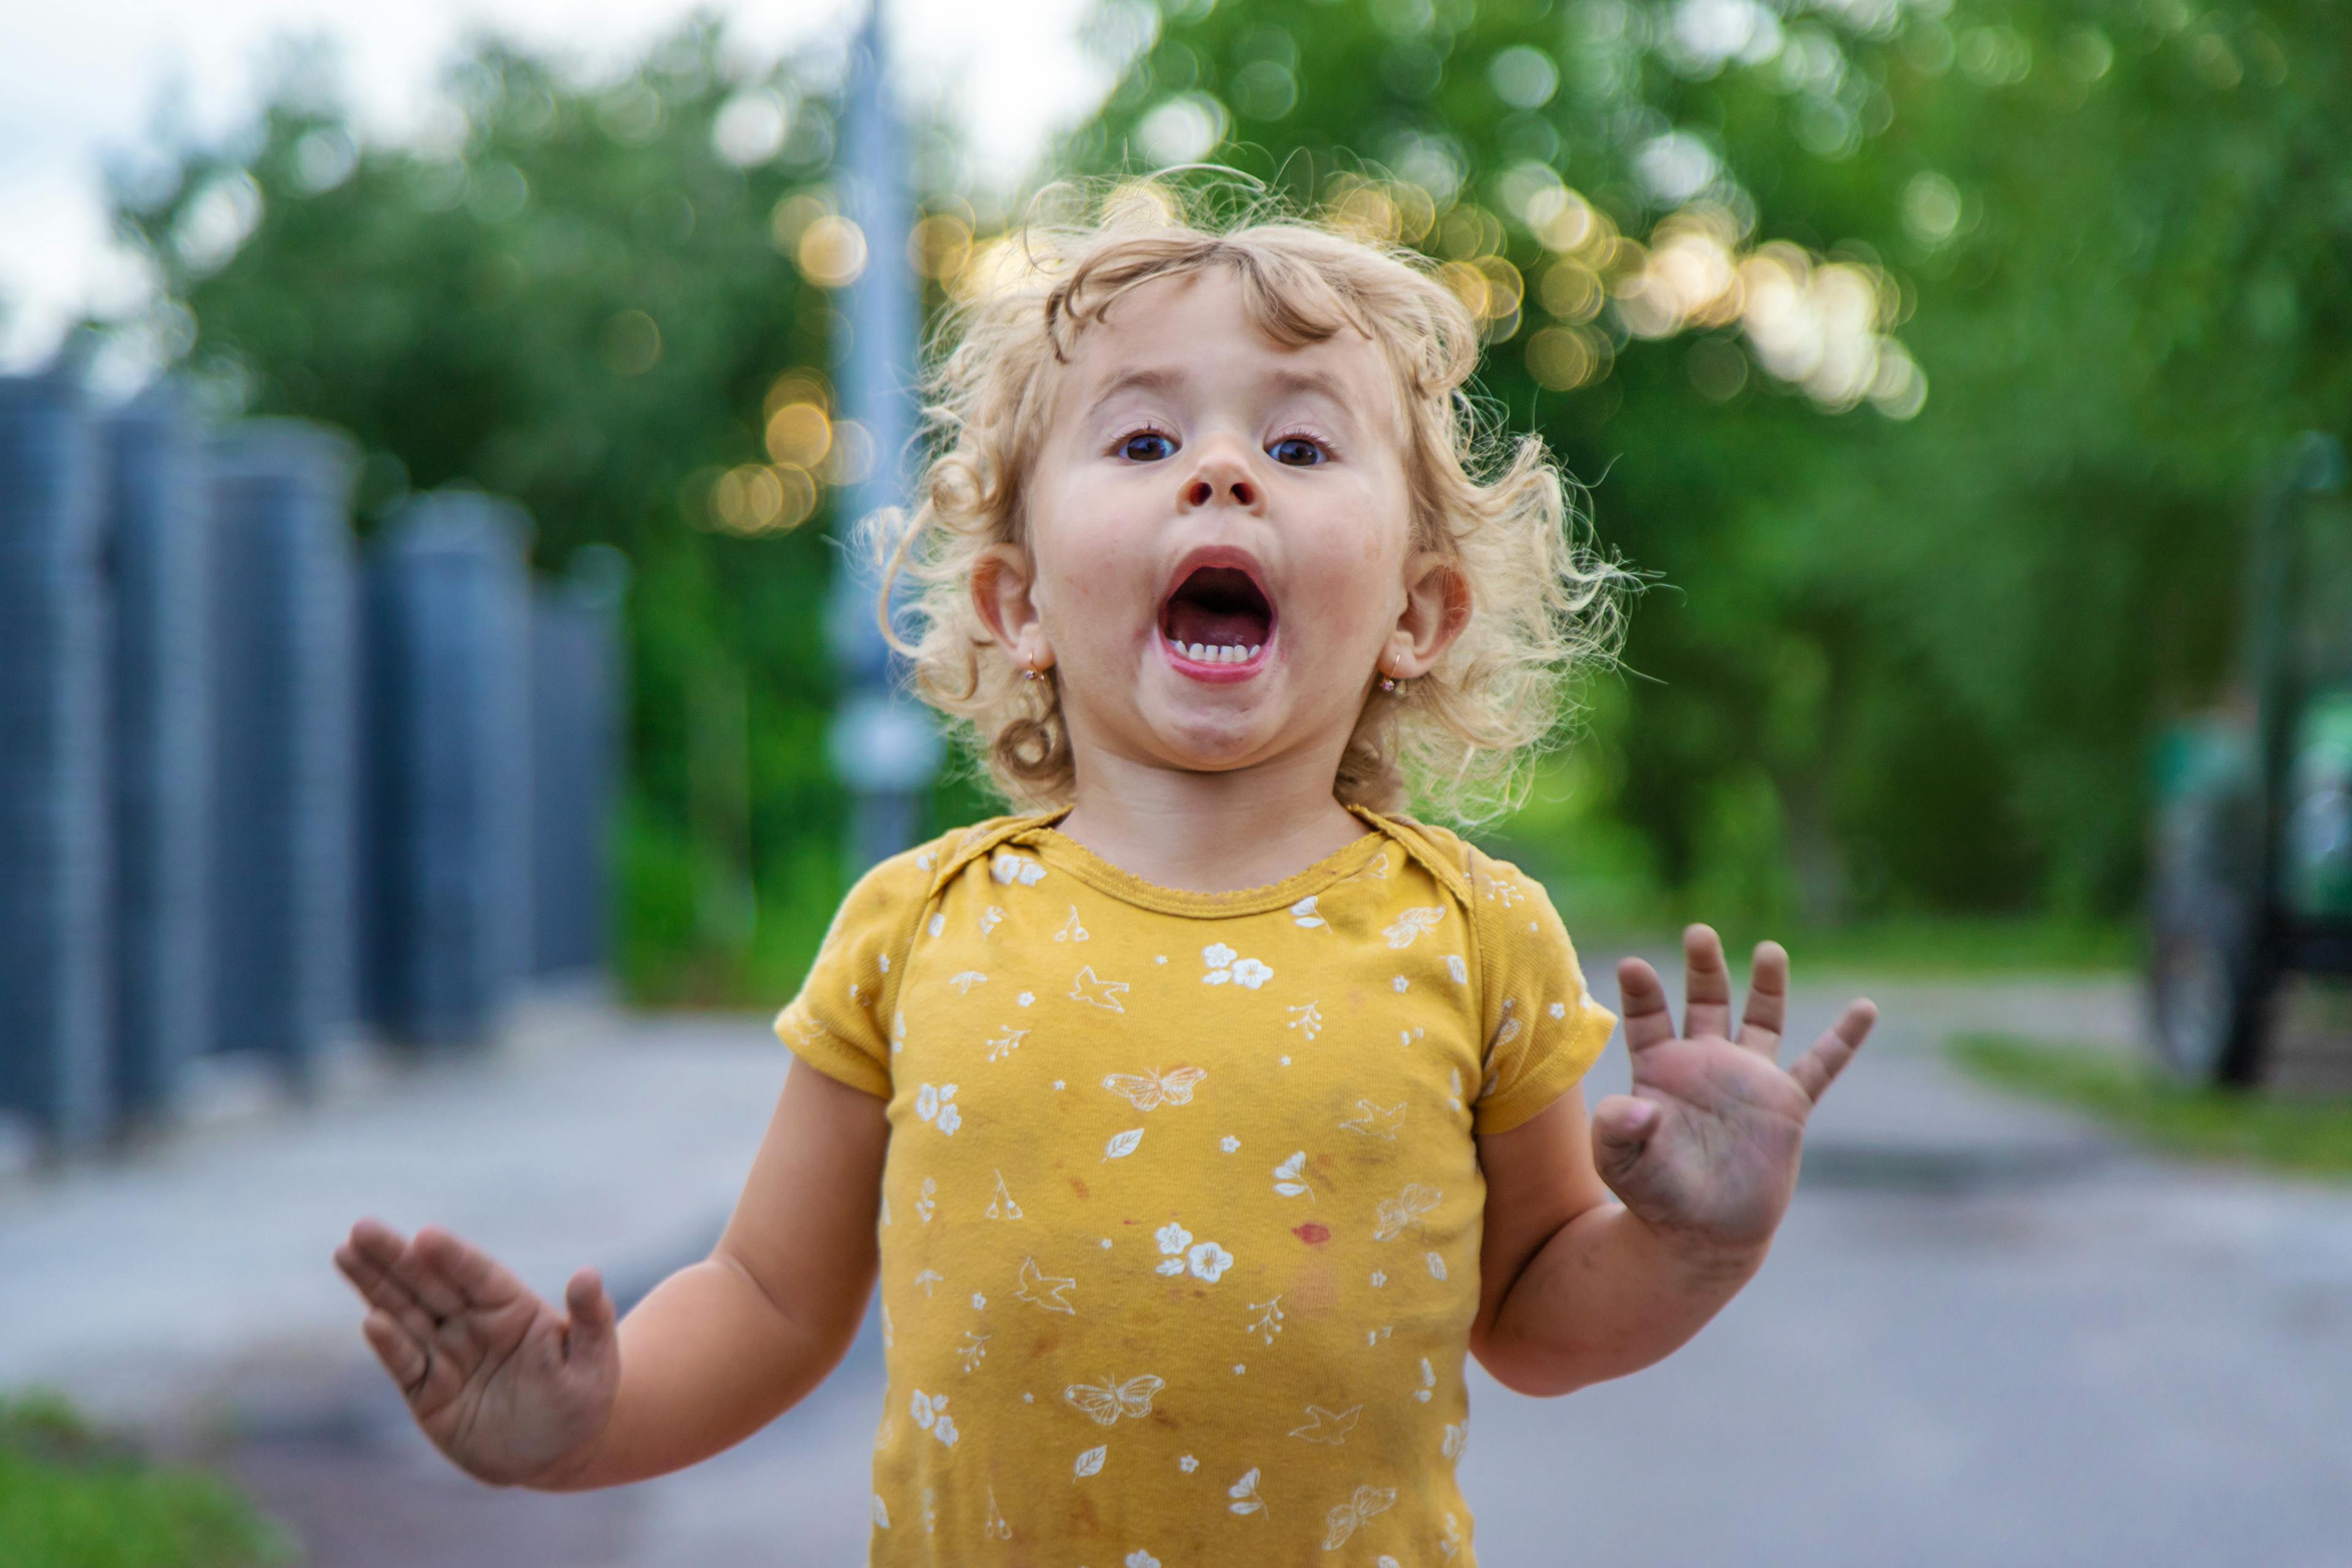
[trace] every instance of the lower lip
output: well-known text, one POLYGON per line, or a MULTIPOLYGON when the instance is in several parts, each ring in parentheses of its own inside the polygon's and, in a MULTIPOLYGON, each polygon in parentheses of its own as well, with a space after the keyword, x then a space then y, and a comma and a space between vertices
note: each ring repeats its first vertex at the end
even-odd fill
POLYGON ((1211 662, 1194 659, 1187 654, 1179 653, 1173 641, 1163 636, 1157 640, 1165 658, 1179 673, 1206 683, 1233 683, 1247 679, 1258 673, 1270 662, 1274 647, 1273 630, 1269 628, 1267 638, 1255 656, 1242 663, 1211 662))

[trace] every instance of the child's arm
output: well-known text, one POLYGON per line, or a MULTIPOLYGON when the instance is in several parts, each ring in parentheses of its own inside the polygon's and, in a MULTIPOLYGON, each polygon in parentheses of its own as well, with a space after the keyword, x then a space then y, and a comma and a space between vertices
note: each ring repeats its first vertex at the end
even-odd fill
POLYGON ((795 1058, 773 1118, 730 1222, 709 1258, 670 1275, 619 1323, 620 1385, 610 1417, 595 1442, 554 1475, 528 1483, 538 1490, 583 1490, 640 1480, 684 1468, 744 1440, 799 1402, 836 1365, 855 1338, 877 1270, 876 1225, 887 1128, 883 1100, 838 1082, 795 1058))
POLYGON ((1470 1336, 1474 1352, 1496 1380, 1525 1394, 1557 1394, 1632 1372, 1660 1360, 1694 1336, 1759 1268, 1794 1186, 1804 1124, 1812 1106, 1864 1039, 1876 1011, 1858 1001, 1786 1072, 1774 1062, 1785 1013, 1787 955, 1775 942, 1758 946, 1748 1005, 1736 1045, 1729 1034, 1729 979, 1715 932, 1696 925, 1684 934, 1688 976, 1685 1037, 1676 1037, 1655 973, 1635 959, 1618 971, 1633 1080, 1632 1096, 1610 1096, 1589 1121, 1580 1090, 1570 1090, 1526 1123, 1479 1141, 1488 1186, 1480 1308, 1470 1336))

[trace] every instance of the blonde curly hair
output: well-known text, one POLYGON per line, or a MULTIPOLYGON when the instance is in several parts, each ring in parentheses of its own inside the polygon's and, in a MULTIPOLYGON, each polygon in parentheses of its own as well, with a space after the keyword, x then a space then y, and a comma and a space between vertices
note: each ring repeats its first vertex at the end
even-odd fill
POLYGON ((929 456, 910 511, 890 508, 861 521, 858 536, 882 578, 877 611, 887 640, 911 661, 910 683, 1015 806, 1041 809, 1070 801, 1076 773, 1055 674, 1028 681, 990 636, 969 591, 975 562, 994 545, 1024 545, 1024 487, 1050 410, 1054 378, 1077 337, 1127 292, 1147 282, 1226 267, 1241 279, 1249 313, 1270 339, 1287 347, 1318 343, 1352 327, 1379 346, 1396 378, 1407 434, 1412 547, 1444 556, 1468 592, 1469 622, 1427 675, 1369 697, 1337 770, 1335 797, 1385 812, 1405 805, 1466 825, 1488 819, 1523 800, 1531 759, 1558 742, 1573 710, 1564 678, 1612 662, 1623 631, 1620 592, 1633 577, 1591 549, 1561 473, 1532 434, 1507 443, 1466 392, 1481 344, 1475 318, 1417 252, 1274 211, 1263 197, 1223 223, 1192 216, 1184 195, 1163 182, 1127 182, 1095 202, 1092 221, 1028 221, 975 268, 937 331, 923 386, 929 456), (892 620, 900 576, 915 584, 899 604, 912 640, 892 620))

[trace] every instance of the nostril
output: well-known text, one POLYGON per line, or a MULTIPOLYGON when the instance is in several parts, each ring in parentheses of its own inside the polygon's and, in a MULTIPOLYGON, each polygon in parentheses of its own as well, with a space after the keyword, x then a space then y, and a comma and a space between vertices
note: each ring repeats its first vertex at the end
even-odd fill
POLYGON ((1206 505, 1213 496, 1213 488, 1207 480, 1197 480, 1186 489, 1188 503, 1193 506, 1206 505))
POLYGON ((1246 507, 1253 504, 1253 491, 1251 486, 1244 481, 1234 481, 1231 487, 1234 499, 1237 504, 1246 507))

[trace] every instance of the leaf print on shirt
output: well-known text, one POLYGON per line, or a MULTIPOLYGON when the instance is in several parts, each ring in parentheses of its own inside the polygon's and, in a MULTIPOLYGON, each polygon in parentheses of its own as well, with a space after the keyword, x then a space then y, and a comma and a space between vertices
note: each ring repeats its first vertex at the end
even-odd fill
POLYGON ((1337 1446, 1344 1444, 1345 1436, 1356 1425, 1361 1407, 1360 1404, 1336 1413, 1322 1406, 1310 1405, 1305 1407, 1309 1419, 1304 1426, 1291 1430, 1290 1435, 1312 1442, 1337 1446))
POLYGON ((1360 1114, 1339 1123, 1340 1127, 1366 1136, 1394 1141, 1402 1125, 1407 1105, 1402 1102, 1392 1108, 1383 1109, 1369 1100, 1360 1100, 1356 1103, 1360 1114))
POLYGON ((1075 1278, 1045 1276, 1039 1270, 1033 1258, 1024 1258, 1016 1297, 1043 1310, 1075 1315, 1075 1308, 1068 1300, 1065 1293, 1073 1290, 1076 1282, 1075 1278))
POLYGON ((1202 976, 1204 984, 1222 984, 1230 981, 1248 989, 1257 990, 1274 974, 1271 968, 1256 959, 1239 957, 1234 949, 1218 942, 1202 949, 1202 959, 1209 972, 1202 976))
POLYGON ((919 1086, 916 1106, 917 1116, 922 1121, 933 1124, 944 1135, 951 1135, 961 1123, 961 1110, 951 1103, 959 1087, 955 1083, 938 1087, 925 1083, 919 1086))
POLYGON ((916 1205, 919 1219, 926 1225, 929 1223, 936 1209, 937 1183, 935 1178, 925 1177, 921 1184, 919 1199, 916 1205))
POLYGON ((1444 911, 1441 906, 1412 907, 1404 910, 1395 923, 1383 930, 1390 950, 1402 950, 1409 947, 1423 934, 1437 926, 1443 919, 1444 911))
POLYGON ((1085 942, 1090 940, 1090 934, 1081 923, 1076 907, 1073 905, 1070 909, 1069 916, 1064 926, 1056 932, 1054 940, 1057 942, 1085 942))
POLYGON ((1102 1469, 1107 1458, 1107 1446, 1097 1446, 1079 1454, 1073 1464, 1073 1480, 1096 1475, 1102 1469))
POLYGON ((1438 1252, 1432 1251, 1425 1253, 1425 1264, 1433 1279, 1442 1282, 1447 1279, 1447 1269, 1443 1258, 1438 1252))
POLYGON ((1260 1334, 1264 1343, 1270 1346, 1275 1337, 1282 1331, 1284 1315, 1279 1306, 1280 1295, 1276 1294, 1268 1302, 1250 1304, 1250 1310, 1260 1314, 1245 1326, 1244 1332, 1260 1334))
POLYGON ((1304 1038, 1312 1041, 1322 1026, 1323 1021, 1316 1002, 1310 1001, 1302 1005, 1287 1006, 1285 1010, 1292 1016, 1286 1026, 1301 1030, 1304 1038))
POLYGON ((985 983, 988 977, 984 973, 974 970, 967 970, 952 975, 947 983, 957 988, 960 996, 968 996, 971 988, 977 984, 985 983))
POLYGON ((873 1495, 872 1503, 872 1511, 874 1522, 877 1528, 887 1530, 890 1528, 890 1522, 884 1500, 878 1492, 873 1495))
POLYGON ((1118 998, 1129 990, 1128 983, 1102 980, 1097 977, 1090 966, 1083 966, 1074 980, 1070 998, 1123 1015, 1125 1009, 1118 998))
POLYGON ((1310 894, 1290 907, 1289 912, 1296 924, 1304 929, 1329 929, 1328 922, 1318 910, 1318 896, 1310 894))
POLYGON ((1386 1241, 1394 1239, 1419 1222, 1420 1217, 1434 1209, 1442 1200, 1443 1194, 1437 1189, 1419 1184, 1410 1184, 1398 1197, 1382 1200, 1378 1210, 1378 1223, 1373 1231, 1374 1240, 1386 1241))
POLYGON ((1148 1112, 1164 1104, 1189 1105, 1194 1089, 1207 1075, 1206 1069, 1196 1067, 1182 1067, 1160 1074, 1156 1068, 1141 1075, 1115 1073, 1104 1077, 1102 1087, 1125 1098, 1139 1110, 1148 1112))
POLYGON ((1450 977, 1457 984, 1465 984, 1469 982, 1465 963, 1461 955, 1448 952, 1444 960, 1450 977))
POLYGON ((1430 1361, 1424 1356, 1420 1359, 1421 1385, 1413 1394, 1417 1401, 1427 1403, 1432 1399, 1435 1382, 1435 1375, 1430 1361))
POLYGON ((1046 876, 1046 868, 1039 862, 1006 850, 999 850, 991 860, 991 873, 998 883, 1009 886, 1016 881, 1023 886, 1034 886, 1046 876))
POLYGON ((1123 1568, 1161 1568, 1160 1561, 1145 1550, 1138 1549, 1128 1554, 1124 1560, 1123 1568))
POLYGON ((984 1358, 986 1342, 992 1336, 967 1330, 955 1352, 961 1361, 963 1371, 968 1374, 975 1372, 984 1358))
POLYGON ((1286 1196, 1307 1195, 1311 1202, 1315 1201, 1313 1192, 1303 1173, 1304 1152, 1301 1149, 1272 1169, 1275 1179, 1273 1189, 1277 1194, 1286 1196))
POLYGON ((981 931, 983 941, 992 936, 994 929, 1005 918, 1003 910, 998 906, 989 905, 984 908, 980 916, 981 931))
POLYGON ((1467 1543, 1461 1532, 1459 1523, 1456 1517, 1448 1512, 1444 1517, 1444 1531, 1440 1544, 1442 1555, 1450 1562, 1467 1543))
POLYGON ((996 1183, 985 1216, 991 1219, 1019 1219, 1023 1217, 1023 1211, 1012 1196, 1000 1170, 995 1172, 996 1183))
POLYGON ((1118 1132, 1108 1141, 1103 1157, 1105 1162, 1114 1159, 1125 1158, 1132 1153, 1141 1142, 1145 1130, 1140 1127, 1118 1132))
POLYGON ((985 1041, 989 1048, 987 1061, 992 1064, 1018 1048, 1029 1031, 1007 1026, 1002 1029, 998 1035, 985 1041))
POLYGON ((1256 1489, 1261 1469, 1253 1467, 1228 1489, 1229 1497, 1237 1500, 1229 1504, 1229 1510, 1236 1515, 1266 1514, 1266 1506, 1256 1489))
POLYGON ((1118 1384, 1107 1380, 1102 1386, 1074 1383, 1064 1389, 1065 1400, 1100 1426, 1113 1426, 1122 1415, 1135 1419, 1150 1415, 1153 1398, 1165 1385, 1164 1380, 1155 1375, 1143 1374, 1118 1384))
POLYGON ((1394 1488, 1375 1488, 1366 1485, 1357 1487, 1350 1500, 1330 1510, 1327 1517, 1327 1533, 1323 1548, 1328 1552, 1338 1551, 1363 1523, 1392 1506, 1395 1495, 1394 1488))
POLYGON ((932 1299, 936 1284, 943 1281, 944 1276, 934 1268, 927 1268, 914 1276, 912 1283, 923 1289, 927 1300, 932 1299))
POLYGON ((1010 1525, 999 1510, 992 1486, 988 1489, 988 1513, 982 1531, 985 1537, 999 1540, 1010 1540, 1013 1532, 1010 1525))
POLYGON ((1466 1440, 1466 1422, 1461 1423, 1449 1423, 1444 1426, 1442 1442, 1442 1455, 1449 1460, 1458 1458, 1464 1449, 1466 1440))

